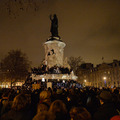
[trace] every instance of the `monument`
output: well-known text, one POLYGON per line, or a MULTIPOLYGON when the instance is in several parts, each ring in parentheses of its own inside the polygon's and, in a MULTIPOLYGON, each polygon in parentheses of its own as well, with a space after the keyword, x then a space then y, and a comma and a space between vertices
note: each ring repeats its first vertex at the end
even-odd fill
POLYGON ((70 67, 70 66, 67 61, 67 58, 64 59, 64 49, 66 45, 62 40, 59 35, 58 32, 58 19, 56 14, 52 15, 54 16, 50 15, 51 25, 51 30, 50 28, 51 35, 44 44, 45 52, 45 61, 44 59, 43 64, 39 70, 33 70, 33 72, 31 76, 32 80, 40 80, 44 82, 45 80, 46 82, 53 81, 63 81, 64 79, 64 83, 66 81, 72 80, 76 81, 77 80, 77 76, 75 76, 73 72, 70 67))
POLYGON ((51 36, 52 37, 48 38, 47 42, 44 43, 45 53, 45 64, 48 65, 46 66, 50 68, 55 66, 55 65, 59 67, 62 66, 63 68, 64 54, 64 47, 67 45, 63 42, 62 41, 58 34, 58 20, 56 14, 54 14, 52 19, 52 15, 50 15, 51 25, 51 30, 50 28, 51 36))

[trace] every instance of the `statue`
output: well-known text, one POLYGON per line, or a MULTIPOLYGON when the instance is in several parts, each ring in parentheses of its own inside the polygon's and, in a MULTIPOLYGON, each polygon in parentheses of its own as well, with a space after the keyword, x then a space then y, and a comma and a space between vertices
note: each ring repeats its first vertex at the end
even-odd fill
POLYGON ((57 14, 52 15, 54 16, 50 15, 51 24, 51 28, 50 31, 52 35, 52 37, 58 37, 58 19, 56 15, 57 14))

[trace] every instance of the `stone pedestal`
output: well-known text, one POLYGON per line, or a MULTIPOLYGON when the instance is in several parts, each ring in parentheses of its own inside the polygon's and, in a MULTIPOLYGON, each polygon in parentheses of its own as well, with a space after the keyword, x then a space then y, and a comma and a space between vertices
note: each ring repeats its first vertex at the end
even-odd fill
POLYGON ((46 69, 44 74, 32 74, 31 76, 32 80, 40 80, 44 79, 48 82, 50 80, 59 80, 57 81, 62 80, 67 80, 65 81, 73 80, 77 80, 77 76, 74 75, 73 70, 70 74, 68 70, 68 73, 64 73, 62 70, 58 69, 61 68, 65 69, 68 68, 70 71, 70 66, 67 61, 67 58, 64 59, 64 47, 67 45, 59 38, 61 37, 51 37, 44 43, 45 53, 45 60, 43 64, 47 66, 47 69, 46 69), (51 74, 50 72, 51 71, 49 71, 51 67, 54 67, 54 69, 51 74))
POLYGON ((45 53, 45 64, 48 65, 46 66, 50 68, 56 65, 56 66, 60 67, 59 66, 63 67, 64 55, 64 47, 67 45, 65 43, 61 41, 59 37, 53 37, 55 38, 50 38, 47 40, 48 41, 44 43, 45 53))

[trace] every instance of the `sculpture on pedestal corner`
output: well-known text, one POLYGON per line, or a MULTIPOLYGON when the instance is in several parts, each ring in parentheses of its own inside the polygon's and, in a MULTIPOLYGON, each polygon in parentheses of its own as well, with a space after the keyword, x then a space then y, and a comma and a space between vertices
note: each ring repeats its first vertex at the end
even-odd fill
POLYGON ((59 37, 58 34, 58 19, 56 15, 57 14, 52 15, 54 16, 50 15, 51 24, 51 28, 50 31, 52 35, 52 37, 59 37))

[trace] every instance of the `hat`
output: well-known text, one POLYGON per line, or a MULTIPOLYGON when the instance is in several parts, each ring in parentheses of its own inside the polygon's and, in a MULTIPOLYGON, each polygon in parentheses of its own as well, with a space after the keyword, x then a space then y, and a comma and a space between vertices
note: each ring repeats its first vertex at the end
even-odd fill
POLYGON ((116 115, 114 116, 109 120, 120 120, 120 115, 116 115))
POLYGON ((110 91, 103 90, 100 94, 99 97, 100 99, 105 100, 111 100, 112 98, 112 93, 111 95, 110 91))

